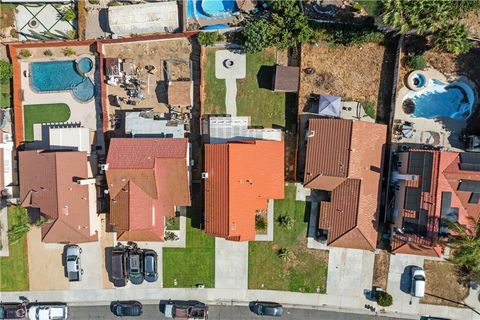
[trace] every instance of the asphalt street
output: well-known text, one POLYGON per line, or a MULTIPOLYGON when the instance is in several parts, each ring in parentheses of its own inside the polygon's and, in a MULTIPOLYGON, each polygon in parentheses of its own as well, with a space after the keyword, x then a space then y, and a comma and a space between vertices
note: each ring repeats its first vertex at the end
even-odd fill
MULTIPOLYGON (((398 318, 390 318, 371 315, 364 315, 325 311, 301 309, 285 309, 284 315, 279 319, 290 320, 379 320, 401 320, 398 318)), ((209 306, 209 320, 244 320, 275 319, 268 317, 262 317, 254 315, 247 306, 209 306)), ((109 306, 92 306, 72 307, 69 307, 69 319, 87 320, 88 319, 119 319, 110 312, 109 306)), ((159 310, 159 305, 144 305, 143 310, 143 316, 134 318, 126 317, 122 319, 166 319, 163 314, 159 310)))

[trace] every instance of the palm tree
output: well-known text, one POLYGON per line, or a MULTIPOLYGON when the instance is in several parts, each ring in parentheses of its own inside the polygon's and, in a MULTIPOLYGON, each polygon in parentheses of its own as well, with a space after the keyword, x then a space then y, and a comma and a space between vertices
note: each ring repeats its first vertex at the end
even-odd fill
POLYGON ((449 261, 456 265, 466 276, 467 280, 477 279, 480 274, 480 220, 476 220, 472 218, 469 228, 456 222, 446 222, 447 225, 453 233, 449 238, 447 244, 452 250, 451 256, 449 261))

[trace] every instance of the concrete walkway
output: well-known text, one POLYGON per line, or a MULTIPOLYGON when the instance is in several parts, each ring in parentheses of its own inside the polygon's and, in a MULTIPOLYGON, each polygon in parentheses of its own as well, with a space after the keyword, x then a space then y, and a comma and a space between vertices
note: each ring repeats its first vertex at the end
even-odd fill
POLYGON ((8 257, 9 255, 8 231, 8 220, 7 207, 5 206, 1 208, 0 213, 0 227, 1 225, 0 234, 0 240, 2 245, 2 249, 0 251, 0 257, 8 257))
POLYGON ((235 116, 237 115, 236 98, 237 91, 236 80, 245 78, 246 74, 246 58, 245 54, 236 53, 226 50, 218 50, 215 54, 215 76, 219 79, 225 79, 226 89, 226 95, 225 99, 226 107, 226 113, 235 116), (233 64, 228 67, 225 65, 225 61, 229 61, 233 64))
POLYGON ((248 289, 248 242, 229 241, 222 238, 215 238, 215 287, 221 289, 248 289))

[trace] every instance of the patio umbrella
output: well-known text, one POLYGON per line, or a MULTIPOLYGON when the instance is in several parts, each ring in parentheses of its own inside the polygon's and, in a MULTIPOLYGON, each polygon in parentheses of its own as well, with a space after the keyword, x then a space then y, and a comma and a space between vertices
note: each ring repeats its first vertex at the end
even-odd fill
POLYGON ((318 105, 318 114, 328 116, 340 117, 341 99, 341 98, 337 96, 321 95, 320 94, 318 105))

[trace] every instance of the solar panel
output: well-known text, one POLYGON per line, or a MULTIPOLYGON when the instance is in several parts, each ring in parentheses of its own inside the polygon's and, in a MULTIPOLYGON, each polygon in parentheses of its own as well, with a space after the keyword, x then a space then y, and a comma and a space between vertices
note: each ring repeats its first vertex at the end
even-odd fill
POLYGON ((429 192, 431 188, 431 182, 433 167, 433 153, 430 152, 412 151, 409 156, 408 173, 417 175, 422 177, 422 191, 429 192))
POLYGON ((464 171, 480 171, 480 163, 476 164, 470 163, 460 163, 460 169, 464 171))
POLYGON ((441 218, 444 219, 452 221, 458 221, 458 214, 459 210, 460 209, 451 207, 451 200, 452 196, 451 192, 442 192, 441 214, 441 218))
POLYGON ((469 203, 474 204, 478 204, 480 200, 480 193, 472 193, 469 200, 469 203))
POLYGON ((480 162, 480 153, 472 152, 464 152, 460 153, 460 159, 461 163, 479 164, 480 162))
POLYGON ((469 192, 480 193, 480 181, 474 180, 468 180, 464 179, 463 181, 462 179, 458 188, 459 191, 465 191, 469 192))
POLYGON ((420 211, 420 198, 421 192, 420 188, 407 187, 406 189, 405 198, 405 203, 404 208, 408 210, 420 211))

